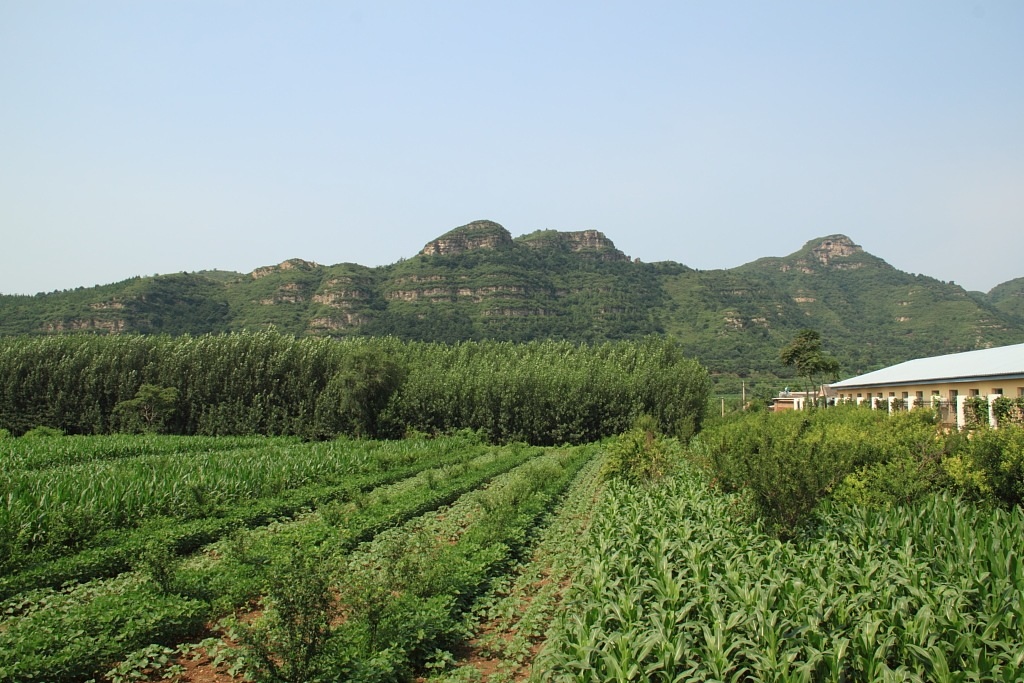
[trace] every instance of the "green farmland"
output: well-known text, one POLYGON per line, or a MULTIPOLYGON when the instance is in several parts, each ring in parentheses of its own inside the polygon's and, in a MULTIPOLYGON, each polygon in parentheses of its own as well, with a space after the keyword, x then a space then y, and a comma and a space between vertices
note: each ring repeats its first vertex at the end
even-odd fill
MULTIPOLYGON (((1024 517, 1024 426, 946 433, 926 409, 892 414, 847 406, 796 413, 739 412, 711 420, 708 372, 666 338, 586 346, 558 342, 425 344, 386 339, 335 341, 260 333, 190 337, 55 337, 0 340, 0 662, 0 683, 29 681, 119 683, 488 681, 1020 681, 1024 670, 1024 517)), ((1019 399, 1007 399, 1007 417, 1020 413, 1019 399)))
POLYGON ((137 436, 25 437, 2 439, 4 507, 0 508, 0 681, 686 681, 1018 681, 1023 670, 1024 517, 1018 503, 1006 503, 996 469, 1020 483, 1021 429, 978 433, 971 439, 940 433, 923 414, 891 418, 855 409, 810 415, 750 415, 709 425, 690 444, 653 434, 652 422, 598 443, 570 446, 489 445, 473 433, 383 441, 343 439, 309 443, 294 438, 137 436), (803 516, 780 515, 763 494, 782 451, 805 471, 777 488, 803 516), (849 458, 821 453, 824 434, 849 458), (991 469, 989 444, 997 439, 1002 459, 991 469), (919 480, 895 481, 914 462, 919 480), (890 489, 862 484, 884 476, 890 489))

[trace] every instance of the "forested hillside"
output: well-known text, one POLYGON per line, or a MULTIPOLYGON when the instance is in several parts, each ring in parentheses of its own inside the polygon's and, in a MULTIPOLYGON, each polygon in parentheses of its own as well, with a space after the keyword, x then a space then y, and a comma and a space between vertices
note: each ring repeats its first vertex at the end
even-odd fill
POLYGON ((1024 323, 1024 276, 1001 284, 992 289, 985 297, 992 304, 1005 313, 1015 318, 1020 322, 1024 323))
POLYGON ((1024 277, 998 286, 991 293, 967 292, 955 284, 899 271, 841 234, 818 238, 790 256, 764 258, 733 269, 698 271, 676 262, 644 263, 629 258, 599 231, 540 231, 514 238, 498 223, 478 220, 433 239, 411 258, 376 268, 347 263, 327 266, 295 258, 245 274, 215 271, 141 277, 114 284, 27 296, 0 296, 0 335, 43 335, 70 332, 196 334, 273 328, 297 336, 393 336, 406 340, 451 342, 488 339, 518 341, 553 339, 588 343, 670 333, 725 385, 786 375, 777 352, 800 328, 820 330, 826 349, 839 358, 845 376, 911 358, 1024 341, 1024 277))

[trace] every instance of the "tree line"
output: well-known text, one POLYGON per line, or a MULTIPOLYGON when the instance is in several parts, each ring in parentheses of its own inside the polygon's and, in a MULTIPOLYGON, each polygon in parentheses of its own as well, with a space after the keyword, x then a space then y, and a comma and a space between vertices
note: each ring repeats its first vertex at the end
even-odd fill
POLYGON ((447 344, 401 341, 392 337, 347 339, 301 338, 266 331, 194 336, 60 336, 0 338, 0 428, 17 435, 42 426, 73 434, 152 432, 191 435, 295 435, 315 440, 344 435, 394 439, 410 432, 442 433, 469 428, 496 443, 519 441, 541 445, 587 442, 624 431, 641 415, 650 415, 664 432, 685 437, 700 429, 711 387, 707 371, 670 340, 658 337, 590 345, 545 341, 522 344, 488 341, 447 344))

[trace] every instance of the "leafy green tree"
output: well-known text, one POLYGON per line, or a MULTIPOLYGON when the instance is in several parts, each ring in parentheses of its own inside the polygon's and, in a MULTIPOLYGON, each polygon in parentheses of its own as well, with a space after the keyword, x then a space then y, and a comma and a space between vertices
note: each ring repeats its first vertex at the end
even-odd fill
POLYGON ((114 411, 121 419, 122 425, 132 431, 157 432, 161 430, 165 422, 175 411, 178 399, 178 390, 173 387, 162 387, 151 384, 142 384, 136 394, 134 398, 119 402, 115 407, 114 411))
POLYGON ((382 349, 369 347, 355 349, 343 358, 337 371, 330 380, 319 399, 317 422, 321 436, 343 433, 361 437, 385 437, 381 416, 392 396, 401 386, 405 376, 405 368, 382 349))
POLYGON ((814 393, 815 404, 817 402, 818 388, 823 380, 827 379, 831 380, 838 377, 839 365, 837 358, 822 352, 820 334, 812 329, 802 329, 792 341, 781 350, 780 359, 785 366, 794 368, 800 377, 806 379, 811 386, 814 393))

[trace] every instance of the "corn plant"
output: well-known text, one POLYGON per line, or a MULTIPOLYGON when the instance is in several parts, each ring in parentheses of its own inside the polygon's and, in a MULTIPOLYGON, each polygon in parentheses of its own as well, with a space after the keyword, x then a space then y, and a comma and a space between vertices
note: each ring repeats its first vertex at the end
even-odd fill
POLYGON ((934 680, 1015 680, 1024 661, 1019 645, 1024 633, 1024 566, 1021 556, 1022 513, 980 508, 948 496, 934 495, 914 505, 881 509, 839 505, 825 507, 817 531, 784 543, 736 515, 730 497, 712 493, 702 478, 690 473, 661 488, 645 490, 621 484, 612 485, 595 517, 582 573, 576 578, 568 609, 555 625, 534 675, 536 680, 567 681, 801 680, 815 681, 934 680))

